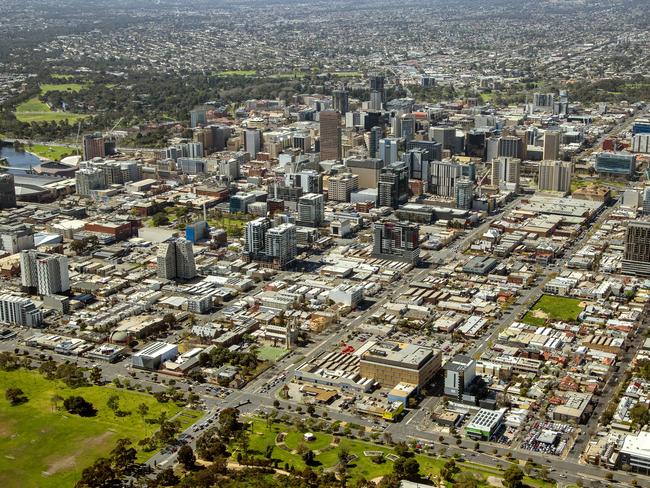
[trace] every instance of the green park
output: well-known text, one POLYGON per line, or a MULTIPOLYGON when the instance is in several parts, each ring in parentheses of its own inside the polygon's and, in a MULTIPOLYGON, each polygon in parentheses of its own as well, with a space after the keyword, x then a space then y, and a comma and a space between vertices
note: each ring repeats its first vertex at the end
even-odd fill
POLYGON ((49 380, 34 371, 19 369, 11 371, 3 371, 0 377, 0 387, 4 393, 0 403, 0 449, 3 454, 0 458, 0 484, 3 488, 56 487, 70 487, 79 479, 82 470, 93 463, 99 457, 106 456, 120 438, 129 438, 138 451, 138 461, 144 461, 153 454, 138 446, 138 441, 154 434, 159 425, 151 421, 164 413, 168 419, 178 420, 182 428, 189 426, 200 416, 199 412, 181 407, 172 402, 160 403, 149 394, 111 386, 81 386, 73 389, 59 380, 49 380), (70 396, 81 396, 97 410, 94 416, 84 417, 72 414, 61 407, 61 403, 70 396), (19 387, 27 401, 13 406, 4 396, 7 390, 19 387), (112 396, 114 404, 112 409, 109 400, 112 396))
POLYGON ((539 326, 545 325, 549 321, 556 321, 575 322, 584 308, 581 304, 580 300, 572 298, 549 295, 543 295, 526 314, 522 321, 529 324, 539 326))

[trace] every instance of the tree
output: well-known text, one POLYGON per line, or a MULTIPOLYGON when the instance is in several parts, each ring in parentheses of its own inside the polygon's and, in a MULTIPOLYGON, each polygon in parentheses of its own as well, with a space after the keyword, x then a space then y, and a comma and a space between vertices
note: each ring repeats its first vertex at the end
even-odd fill
POLYGON ((115 472, 121 475, 129 472, 134 466, 136 462, 137 453, 136 449, 132 447, 132 443, 129 439, 123 438, 118 440, 115 447, 110 454, 110 458, 115 472))
POLYGON ((70 396, 64 400, 63 405, 66 410, 67 411, 72 414, 76 414, 83 417, 88 417, 96 415, 96 410, 93 405, 80 396, 70 396))
POLYGON ((452 458, 447 461, 440 470, 440 474, 444 480, 449 481, 453 481, 455 474, 459 472, 459 468, 456 464, 455 460, 452 458))
POLYGON ((115 473, 108 458, 99 458, 89 467, 85 468, 82 472, 81 478, 74 487, 79 488, 109 488, 113 485, 115 478, 115 473))
POLYGON ((39 373, 49 380, 54 380, 57 376, 57 362, 49 360, 42 363, 39 368, 39 373))
POLYGON ((280 403, 279 400, 275 399, 273 402, 274 409, 275 407, 276 409, 280 407, 280 403))
POLYGON ((523 486, 522 481, 524 477, 523 471, 516 465, 512 464, 504 473, 504 486, 507 488, 519 488, 523 486))
POLYGON ((9 402, 11 406, 16 406, 27 402, 28 400, 22 389, 18 388, 8 388, 5 392, 5 397, 9 402))
POLYGON ((630 419, 641 428, 650 422, 650 412, 647 406, 641 403, 638 403, 630 409, 630 419))
POLYGON ((165 226, 169 224, 169 219, 166 213, 164 212, 158 212, 152 216, 152 222, 155 227, 165 226))
POLYGON ((115 394, 113 394, 108 398, 106 406, 115 413, 119 410, 119 396, 115 394))
POLYGON ((97 385, 101 384, 102 376, 101 369, 97 367, 94 367, 90 370, 89 374, 89 378, 91 382, 97 385))
POLYGON ((314 462, 315 456, 314 452, 312 450, 308 449, 307 451, 302 454, 302 458, 305 463, 305 464, 310 465, 314 462))
POLYGON ((401 457, 411 457, 413 453, 411 453, 408 445, 403 441, 399 441, 401 442, 396 443, 394 447, 394 450, 397 455, 401 457))
POLYGON ((224 408, 219 415, 219 431, 220 437, 226 439, 230 439, 240 430, 242 426, 238 419, 239 411, 234 408, 224 408))
POLYGON ((477 478, 470 472, 466 471, 461 471, 457 476, 453 484, 453 488, 478 488, 479 482, 477 478))
POLYGON ((177 420, 171 421, 164 420, 160 425, 159 429, 157 433, 157 437, 163 444, 167 444, 173 440, 180 430, 180 424, 177 420))
POLYGON ((149 411, 149 407, 144 403, 140 403, 136 408, 137 413, 138 413, 144 421, 144 417, 145 418, 149 411))
POLYGON ((174 486, 180 482, 180 479, 174 473, 173 469, 169 468, 166 468, 159 472, 155 479, 158 486, 174 486))
POLYGON ((414 457, 407 458, 401 457, 394 462, 393 469, 393 473, 400 479, 405 479, 411 481, 416 481, 419 477, 419 473, 420 465, 414 457))
POLYGON ((313 416, 316 410, 314 406, 310 404, 307 408, 307 413, 311 416, 313 416))
POLYGON ((178 451, 177 458, 178 456, 178 461, 182 464, 185 469, 189 470, 194 468, 196 460, 195 454, 190 446, 185 443, 178 451))

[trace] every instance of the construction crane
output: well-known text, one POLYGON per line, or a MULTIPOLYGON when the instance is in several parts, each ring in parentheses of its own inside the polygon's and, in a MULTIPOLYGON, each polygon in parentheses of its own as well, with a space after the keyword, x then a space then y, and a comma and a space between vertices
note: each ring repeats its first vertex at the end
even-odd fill
POLYGON ((124 118, 125 117, 121 117, 114 125, 111 129, 111 130, 107 132, 108 137, 109 136, 112 135, 116 128, 121 122, 124 118))
POLYGON ((83 154, 79 145, 79 141, 81 129, 81 119, 78 124, 78 129, 75 142, 75 146, 77 150, 77 153, 82 155, 83 154))

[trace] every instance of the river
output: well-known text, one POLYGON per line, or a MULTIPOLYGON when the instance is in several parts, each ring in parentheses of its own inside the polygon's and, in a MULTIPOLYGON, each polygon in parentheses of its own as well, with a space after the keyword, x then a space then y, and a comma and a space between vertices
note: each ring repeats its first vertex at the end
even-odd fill
POLYGON ((33 154, 23 151, 16 151, 13 146, 0 146, 0 158, 6 158, 10 168, 9 173, 17 174, 21 174, 28 171, 31 167, 35 167, 41 164, 41 162, 39 158, 33 154))

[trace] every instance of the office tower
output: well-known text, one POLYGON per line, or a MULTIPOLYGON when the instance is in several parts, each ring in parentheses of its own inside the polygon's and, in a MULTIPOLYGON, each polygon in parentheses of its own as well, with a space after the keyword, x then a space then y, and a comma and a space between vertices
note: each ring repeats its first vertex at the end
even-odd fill
POLYGON ((262 139, 260 131, 257 129, 248 128, 244 130, 244 150, 250 154, 253 160, 261 150, 262 139))
POLYGON ((4 294, 0 296, 0 322, 29 327, 40 327, 43 319, 41 310, 37 309, 34 303, 30 299, 4 294))
POLYGON ((412 149, 403 154, 402 161, 406 164, 410 179, 428 181, 429 171, 429 162, 426 157, 426 152, 421 149, 412 149))
POLYGON ((444 367, 445 373, 444 390, 444 394, 455 398, 461 401, 465 392, 476 376, 476 366, 475 362, 471 357, 463 355, 458 355, 446 362, 444 367))
POLYGON ((384 96, 382 92, 371 90, 370 95, 370 100, 368 106, 369 109, 374 110, 381 110, 383 107, 383 100, 384 96))
POLYGON ((442 147, 442 150, 449 150, 453 152, 455 147, 456 129, 452 127, 431 127, 429 130, 429 139, 439 143, 442 147))
POLYGON ((499 137, 491 137, 486 140, 486 154, 485 161, 490 162, 499 157, 499 137))
POLYGON ((406 203, 409 195, 408 178, 408 169, 405 163, 399 162, 388 165, 382 169, 379 177, 378 188, 378 197, 380 206, 396 208, 400 205, 406 203))
POLYGON ((551 93, 533 93, 533 105, 535 109, 552 109, 554 102, 554 95, 551 93))
POLYGON ((304 170, 296 173, 287 173, 285 176, 285 185, 292 187, 301 187, 304 193, 322 193, 322 174, 315 170, 304 170))
POLYGON ((177 163, 177 170, 183 174, 192 175, 204 174, 206 171, 206 162, 202 160, 198 159, 186 158, 178 158, 177 163))
POLYGON ((207 154, 222 151, 226 148, 227 142, 231 134, 231 130, 229 126, 212 125, 206 126, 208 127, 195 129, 193 136, 194 142, 202 144, 203 153, 195 157, 202 157, 207 154))
POLYGON ((370 89, 375 91, 384 92, 385 86, 385 76, 377 74, 373 74, 369 76, 369 85, 370 89))
POLYGON ((159 248, 157 256, 158 277, 171 280, 180 279, 192 279, 197 275, 192 242, 183 238, 180 238, 164 243, 159 248))
POLYGON ((0 174, 0 209, 16 207, 16 196, 14 180, 14 175, 6 173, 8 174, 0 174))
POLYGON ((346 115, 349 111, 349 96, 347 91, 343 90, 334 90, 332 93, 333 109, 341 114, 346 115))
POLYGON ((76 194, 83 196, 89 196, 92 190, 106 189, 106 182, 103 170, 97 168, 91 167, 89 168, 80 168, 75 174, 75 178, 76 194))
POLYGON ((299 149, 304 153, 307 153, 311 151, 312 142, 311 137, 308 133, 304 133, 300 132, 293 135, 292 142, 292 147, 299 149))
POLYGON ((220 160, 218 163, 218 168, 217 170, 219 175, 226 178, 230 181, 236 180, 240 178, 240 164, 238 160, 234 158, 231 158, 227 160, 220 160))
POLYGON ((631 143, 632 141, 632 149, 631 147, 632 152, 650 154, 650 134, 637 134, 632 137, 631 143))
POLYGON ((454 189, 457 181, 462 177, 462 168, 458 163, 445 161, 446 162, 435 161, 430 162, 429 174, 428 191, 434 195, 450 198, 455 197, 454 189))
POLYGON ((104 141, 101 133, 98 132, 93 134, 87 134, 83 136, 83 159, 87 161, 97 157, 102 158, 106 156, 104 141))
POLYGON ((520 181, 520 170, 521 160, 517 158, 501 157, 492 161, 491 176, 491 184, 500 188, 518 192, 520 181))
POLYGON ((375 74, 369 76, 370 100, 370 104, 372 109, 377 110, 381 110, 386 100, 385 95, 385 77, 381 75, 375 74))
POLYGON ((209 230, 210 230, 209 225, 205 220, 201 220, 190 224, 187 224, 185 230, 185 237, 189 242, 195 243, 209 238, 210 235, 209 230))
POLYGON ((442 144, 435 141, 418 141, 412 140, 406 142, 406 151, 417 149, 424 151, 423 157, 425 161, 438 161, 442 160, 442 144))
POLYGON ((385 138, 379 140, 379 159, 382 159, 386 164, 390 164, 398 161, 398 157, 399 139, 393 138, 385 138))
POLYGON ((595 169, 600 174, 630 178, 634 173, 636 169, 636 157, 634 154, 601 152, 596 157, 595 169))
POLYGON ((458 180, 457 179, 454 190, 455 194, 456 207, 461 209, 470 210, 472 207, 473 198, 474 182, 466 178, 462 178, 458 180))
POLYGON ((207 107, 203 106, 198 106, 190 111, 190 127, 194 128, 207 125, 207 107))
POLYGON ((350 128, 363 127, 364 123, 364 117, 362 113, 357 111, 352 112, 347 112, 345 115, 345 127, 350 128))
POLYGON ((465 154, 470 157, 480 158, 481 160, 485 160, 486 150, 486 142, 487 132, 480 130, 471 129, 466 133, 465 140, 465 154))
POLYGON ((553 115, 567 115, 569 110, 569 105, 568 92, 565 90, 560 90, 559 95, 559 100, 553 102, 553 115))
POLYGON ((369 158, 377 158, 378 156, 380 141, 383 137, 383 132, 382 128, 378 126, 374 126, 370 131, 369 138, 369 158))
POLYGON ((382 221, 373 224, 373 247, 372 256, 379 259, 385 259, 417 264, 419 257, 419 226, 406 222, 382 221))
POLYGON ((541 191, 548 191, 564 193, 565 194, 569 192, 571 183, 572 171, 572 162, 552 161, 541 161, 539 166, 538 185, 538 189, 541 191))
POLYGON ((320 147, 321 161, 330 160, 341 160, 342 151, 340 125, 340 112, 332 110, 320 111, 319 117, 320 125, 320 147))
POLYGON ((461 172, 462 176, 471 180, 471 181, 475 181, 476 179, 476 163, 472 162, 468 162, 466 163, 459 163, 461 167, 461 172))
POLYGON ((330 201, 345 202, 349 202, 351 193, 357 191, 359 187, 359 176, 351 173, 343 173, 329 177, 328 198, 330 201))
POLYGON ((13 224, 15 225, 0 226, 0 249, 10 254, 15 254, 21 251, 35 248, 34 239, 34 232, 31 226, 24 224, 13 224))
POLYGON ((643 214, 646 215, 650 215, 650 187, 646 187, 644 190, 643 197, 643 214))
POLYGON ((626 230, 625 249, 622 264, 622 272, 629 275, 644 276, 646 277, 650 276, 650 221, 630 221, 626 230))
POLYGON ((67 292, 70 288, 69 283, 68 262, 67 257, 62 255, 41 253, 35 250, 27 250, 20 253, 21 280, 22 286, 31 290, 35 290, 40 295, 49 295, 67 292))
POLYGON ((119 163, 120 171, 122 175, 121 179, 123 183, 132 182, 136 182, 142 180, 142 171, 141 167, 136 163, 138 162, 131 160, 133 161, 123 161, 119 163))
POLYGON ((350 172, 358 176, 359 180, 358 179, 359 188, 376 188, 379 180, 379 175, 381 170, 385 165, 383 159, 377 158, 369 158, 365 159, 359 158, 348 158, 345 164, 350 172))
POLYGON ((265 241, 265 248, 264 252, 267 258, 273 261, 274 264, 280 268, 284 268, 295 260, 297 254, 296 239, 296 225, 288 223, 283 223, 276 227, 271 228, 266 232, 265 241))
POLYGON ((398 136, 408 141, 414 139, 415 135, 416 127, 416 120, 414 114, 405 114, 401 116, 401 130, 398 136))
POLYGON ((245 230, 245 242, 244 247, 246 252, 250 254, 257 254, 263 251, 265 244, 265 238, 267 230, 271 227, 271 221, 267 218, 260 217, 247 223, 245 230))
POLYGON ((324 198, 322 194, 310 193, 302 196, 298 201, 298 224, 302 226, 315 227, 320 227, 324 221, 324 198))
POLYGON ((561 133, 557 131, 548 130, 544 132, 543 141, 543 160, 559 160, 560 151, 561 133))
POLYGON ((522 159, 524 153, 523 146, 523 142, 520 137, 514 136, 500 136, 498 144, 498 157, 506 157, 517 158, 522 159))

